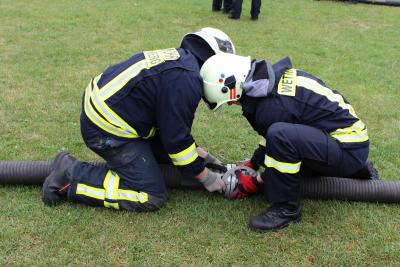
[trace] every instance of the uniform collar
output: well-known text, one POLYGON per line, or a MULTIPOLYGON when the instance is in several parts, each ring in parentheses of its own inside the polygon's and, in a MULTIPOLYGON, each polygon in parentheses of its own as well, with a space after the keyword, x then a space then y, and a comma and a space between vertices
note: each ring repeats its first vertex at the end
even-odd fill
POLYGON ((260 98, 251 97, 244 94, 240 100, 242 107, 243 114, 253 114, 256 112, 257 104, 260 98))
MULTIPOLYGON (((248 115, 256 113, 257 105, 257 103, 263 98, 257 98, 249 96, 245 94, 243 94, 239 101, 241 102, 243 114, 247 114, 248 115)), ((292 68, 292 64, 290 59, 289 57, 285 57, 273 65, 272 67, 275 74, 275 82, 274 87, 277 87, 281 77, 286 70, 292 68)))
POLYGON ((284 73, 287 69, 291 69, 292 67, 292 63, 290 58, 288 57, 286 57, 275 63, 272 67, 275 73, 275 78, 276 76, 275 83, 275 87, 279 85, 278 84, 280 80, 280 78, 284 73))

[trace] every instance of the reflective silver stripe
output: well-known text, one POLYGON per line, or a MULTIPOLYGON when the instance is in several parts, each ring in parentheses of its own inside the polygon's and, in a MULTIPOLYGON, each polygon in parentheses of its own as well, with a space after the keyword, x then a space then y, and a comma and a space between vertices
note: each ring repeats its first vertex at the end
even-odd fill
POLYGON ((358 121, 349 127, 336 129, 335 131, 330 133, 331 135, 340 134, 355 132, 361 132, 361 131, 366 129, 366 127, 364 123, 360 120, 358 120, 358 121))
POLYGON ((264 162, 267 167, 274 168, 280 172, 283 173, 289 173, 293 174, 299 172, 301 164, 301 161, 296 163, 290 163, 282 162, 278 161, 267 155, 265 156, 265 160, 264 162))
POLYGON ((339 141, 343 143, 346 142, 363 142, 368 140, 368 132, 366 127, 364 123, 360 120, 358 120, 358 121, 349 127, 337 129, 334 132, 330 133, 331 136, 339 141))
POLYGON ((113 192, 116 190, 118 190, 118 180, 119 180, 110 170, 109 173, 107 175, 108 179, 106 179, 107 183, 106 185, 105 183, 106 196, 104 196, 108 199, 114 199, 113 196, 113 192))
POLYGON ((189 154, 187 154, 184 156, 177 158, 172 158, 172 161, 175 162, 182 162, 190 158, 198 152, 196 150, 192 150, 189 154))
POLYGON ((266 147, 266 139, 264 138, 260 140, 259 145, 265 147, 266 147))
POLYGON ((96 108, 102 113, 107 121, 112 124, 116 125, 126 131, 124 132, 128 134, 135 135, 136 133, 137 132, 133 132, 128 125, 126 125, 120 121, 120 118, 116 118, 112 113, 108 112, 107 108, 103 105, 107 105, 104 102, 99 99, 97 91, 98 91, 98 88, 95 82, 94 85, 94 92, 92 92, 91 96, 96 108))
POLYGON ((325 87, 314 80, 303 76, 297 76, 297 86, 303 87, 316 93, 324 96, 329 100, 332 102, 337 102, 340 107, 348 110, 350 114, 356 118, 357 118, 357 116, 353 108, 350 104, 344 102, 344 100, 342 96, 341 95, 334 92, 329 88, 325 87))
POLYGON ((100 94, 101 99, 104 100, 108 99, 110 97, 117 91, 121 88, 132 78, 136 76, 139 72, 145 68, 147 68, 147 64, 145 59, 144 59, 140 61, 131 66, 120 74, 101 89, 100 94))
POLYGON ((107 131, 107 132, 114 133, 120 136, 129 136, 132 134, 129 132, 123 131, 116 127, 115 126, 113 127, 109 124, 104 123, 103 119, 99 119, 98 117, 99 115, 98 114, 93 112, 94 111, 92 107, 90 107, 91 84, 90 83, 88 87, 86 90, 85 95, 85 99, 84 103, 85 107, 84 109, 86 114, 89 118, 92 121, 101 128, 107 131))
POLYGON ((331 136, 333 137, 341 142, 360 142, 369 140, 367 131, 365 129, 365 131, 358 133, 345 134, 333 135, 331 136))
POLYGON ((118 194, 119 199, 123 198, 124 199, 134 201, 141 201, 146 200, 146 193, 138 193, 134 192, 130 193, 126 190, 124 191, 119 191, 118 194))
POLYGON ((77 184, 76 194, 80 194, 97 199, 102 200, 106 199, 105 198, 105 193, 103 189, 99 189, 82 184, 77 184))
POLYGON ((170 157, 173 162, 174 165, 180 166, 189 164, 194 161, 195 161, 198 156, 198 155, 195 143, 192 144, 192 145, 180 152, 175 154, 169 154, 170 157))
POLYGON ((110 171, 112 170, 108 171, 104 180, 103 185, 105 189, 105 197, 104 206, 108 208, 120 209, 119 208, 119 204, 114 202, 110 202, 106 200, 118 200, 118 194, 119 180, 120 180, 118 175, 112 171, 110 171))

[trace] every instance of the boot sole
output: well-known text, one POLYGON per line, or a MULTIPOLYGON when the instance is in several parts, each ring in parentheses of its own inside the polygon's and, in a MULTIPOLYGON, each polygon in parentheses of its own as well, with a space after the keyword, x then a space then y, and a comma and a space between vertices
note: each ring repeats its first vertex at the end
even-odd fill
POLYGON ((249 226, 250 229, 254 231, 259 233, 272 232, 280 230, 287 227, 291 224, 295 224, 300 222, 301 221, 301 217, 300 217, 296 219, 287 223, 282 225, 282 226, 276 228, 270 229, 261 229, 255 228, 250 225, 249 226))
POLYGON ((50 181, 52 180, 54 175, 56 175, 55 171, 61 163, 65 157, 70 157, 74 159, 68 152, 63 150, 58 153, 56 157, 53 161, 50 167, 51 168, 51 172, 47 178, 45 180, 42 187, 42 201, 43 201, 45 205, 51 206, 55 206, 56 205, 62 201, 62 197, 52 190, 48 189, 50 181), (51 196, 46 198, 45 196, 51 196))

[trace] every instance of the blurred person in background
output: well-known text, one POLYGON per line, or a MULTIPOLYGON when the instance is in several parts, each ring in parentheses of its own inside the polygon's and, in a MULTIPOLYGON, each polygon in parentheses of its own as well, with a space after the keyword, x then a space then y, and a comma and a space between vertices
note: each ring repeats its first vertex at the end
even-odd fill
MULTIPOLYGON (((231 19, 240 19, 242 11, 242 8, 243 0, 234 0, 229 13, 228 18, 231 19)), ((261 0, 251 0, 251 11, 250 9, 251 20, 255 21, 258 20, 259 14, 260 14, 261 4, 261 0)))

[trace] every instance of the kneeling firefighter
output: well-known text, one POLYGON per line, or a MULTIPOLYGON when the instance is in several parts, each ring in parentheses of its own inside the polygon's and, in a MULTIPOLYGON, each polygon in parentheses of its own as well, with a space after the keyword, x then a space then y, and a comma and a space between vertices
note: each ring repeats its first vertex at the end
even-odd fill
POLYGON ((250 57, 243 57, 235 55, 222 54, 213 56, 204 63, 200 72, 204 82, 205 97, 211 110, 216 110, 224 103, 241 105, 243 114, 257 133, 261 136, 261 140, 250 161, 244 164, 257 170, 260 166, 265 168, 260 177, 248 175, 243 172, 239 173, 240 185, 233 194, 233 198, 239 198, 256 191, 262 186, 265 198, 271 205, 264 213, 252 218, 249 225, 252 230, 263 232, 283 228, 292 222, 299 222, 301 218, 300 199, 300 171, 307 170, 322 176, 348 176, 362 169, 368 157, 369 141, 366 125, 358 118, 353 108, 340 93, 329 88, 323 81, 308 73, 292 67, 291 60, 286 57, 272 66, 267 60, 251 61, 250 57))
POLYGON ((185 35, 180 48, 149 51, 137 54, 125 61, 107 68, 104 72, 92 79, 84 92, 80 123, 83 140, 87 146, 106 161, 106 167, 98 166, 77 160, 66 152, 59 153, 52 165, 52 171, 43 184, 42 200, 48 205, 58 204, 64 197, 71 201, 83 203, 88 205, 133 211, 156 211, 163 206, 167 198, 167 189, 157 162, 170 163, 178 167, 184 177, 196 177, 208 191, 222 191, 224 185, 221 179, 221 174, 208 170, 205 166, 204 159, 200 157, 194 140, 191 134, 191 129, 196 109, 203 94, 203 84, 199 72, 201 66, 208 58, 217 53, 234 53, 234 47, 229 37, 220 30, 212 28, 204 28, 199 31, 185 35))

